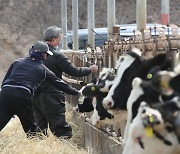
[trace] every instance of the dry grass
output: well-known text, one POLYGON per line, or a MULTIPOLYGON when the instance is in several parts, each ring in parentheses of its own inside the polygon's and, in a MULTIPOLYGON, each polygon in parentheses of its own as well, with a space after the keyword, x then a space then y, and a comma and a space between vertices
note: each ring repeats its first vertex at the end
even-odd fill
POLYGON ((78 127, 73 121, 72 117, 72 113, 73 112, 69 111, 66 113, 68 121, 71 125, 73 129, 73 135, 72 139, 68 140, 62 140, 55 138, 49 131, 50 136, 48 137, 43 136, 43 140, 35 139, 27 139, 24 132, 23 131, 20 123, 18 118, 17 117, 12 119, 8 124, 0 133, 0 153, 7 154, 90 154, 91 152, 87 150, 85 150, 79 146, 81 142, 81 134, 82 134, 78 127))

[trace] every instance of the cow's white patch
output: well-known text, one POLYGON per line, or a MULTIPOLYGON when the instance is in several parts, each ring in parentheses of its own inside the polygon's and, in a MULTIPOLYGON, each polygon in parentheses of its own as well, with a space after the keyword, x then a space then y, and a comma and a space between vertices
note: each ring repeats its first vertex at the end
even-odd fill
POLYGON ((100 118, 96 109, 95 107, 93 113, 93 114, 91 118, 91 121, 93 125, 96 125, 100 120, 100 118))
POLYGON ((100 79, 97 83, 98 86, 100 80, 103 81, 105 81, 104 87, 99 89, 101 90, 99 91, 104 92, 109 92, 110 87, 113 83, 113 80, 109 80, 108 75, 113 75, 111 76, 115 75, 115 70, 112 68, 103 68, 99 75, 99 79, 100 79))
POLYGON ((132 106, 134 102, 138 99, 140 95, 144 94, 144 93, 141 87, 140 86, 141 82, 142 84, 142 80, 140 78, 136 77, 136 79, 135 77, 132 83, 133 89, 132 89, 129 97, 127 103, 127 111, 128 113, 127 120, 124 132, 124 140, 126 141, 128 137, 129 129, 132 119, 132 106))
POLYGON ((113 74, 114 74, 115 70, 113 68, 109 68, 103 67, 103 68, 99 75, 99 79, 105 80, 110 73, 113 74))
POLYGON ((112 84, 113 86, 114 81, 112 81, 107 80, 105 81, 105 85, 102 89, 101 87, 100 90, 102 92, 109 92, 109 88, 112 84))
POLYGON ((111 105, 112 108, 114 104, 114 102, 112 98, 113 95, 116 87, 118 86, 121 81, 121 79, 123 75, 125 70, 134 62, 135 58, 131 56, 128 54, 125 56, 120 57, 118 64, 119 65, 118 67, 117 74, 114 80, 114 82, 108 94, 104 99, 103 102, 103 106, 107 109, 111 108, 108 105, 109 102, 113 103, 111 105))

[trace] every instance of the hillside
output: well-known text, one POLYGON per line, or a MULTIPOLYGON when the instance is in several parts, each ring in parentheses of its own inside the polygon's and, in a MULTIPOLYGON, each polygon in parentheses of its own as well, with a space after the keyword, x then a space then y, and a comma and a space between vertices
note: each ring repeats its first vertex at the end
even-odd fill
MULTIPOLYGON (((42 38, 43 31, 50 25, 54 25, 61 26, 61 1, 57 0, 20 0, 16 1, 10 0, 0 0, 0 54, 1 58, 0 73, 0 81, 1 81, 7 68, 12 61, 18 57, 22 57, 26 55, 29 48, 35 40, 42 38)), ((131 23, 135 22, 136 14, 135 5, 136 0, 116 0, 116 24, 131 23)), ((102 0, 95 0, 95 23, 96 27, 107 27, 107 11, 106 1, 102 0)), ((147 22, 160 23, 160 6, 161 0, 147 0, 147 22)), ((180 0, 170 0, 170 22, 176 24, 180 25, 180 17, 179 19, 180 11, 180 0)), ((79 0, 79 28, 87 28, 87 1, 83 0, 79 0)), ((67 0, 68 8, 68 29, 72 29, 71 14, 71 0, 67 0)))

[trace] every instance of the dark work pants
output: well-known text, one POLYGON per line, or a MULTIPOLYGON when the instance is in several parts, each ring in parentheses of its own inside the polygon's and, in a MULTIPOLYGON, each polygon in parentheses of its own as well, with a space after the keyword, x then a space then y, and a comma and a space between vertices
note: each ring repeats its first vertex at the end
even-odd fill
POLYGON ((49 123, 49 127, 52 133, 57 137, 70 138, 72 135, 72 129, 70 125, 66 122, 65 113, 65 103, 64 105, 65 99, 64 94, 60 92, 55 93, 49 92, 41 92, 37 94, 36 94, 33 99, 33 106, 35 115, 35 119, 37 124, 37 126, 46 136, 48 125, 49 123))
POLYGON ((2 89, 0 93, 0 130, 2 130, 13 116, 13 115, 17 115, 19 118, 23 128, 24 132, 28 135, 34 134, 36 131, 36 127, 34 117, 33 115, 32 104, 31 94, 27 91, 23 89, 19 88, 6 87, 2 89))

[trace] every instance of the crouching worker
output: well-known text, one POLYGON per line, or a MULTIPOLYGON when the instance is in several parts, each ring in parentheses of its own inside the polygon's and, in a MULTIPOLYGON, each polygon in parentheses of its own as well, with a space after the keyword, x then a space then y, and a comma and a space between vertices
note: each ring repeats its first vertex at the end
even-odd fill
POLYGON ((13 116, 13 115, 17 115, 19 118, 24 131, 28 136, 34 134, 36 131, 36 126, 34 120, 33 112, 32 107, 32 96, 37 87, 43 82, 46 81, 54 86, 58 89, 66 93, 73 95, 78 95, 78 91, 67 84, 62 80, 56 77, 54 73, 49 70, 43 63, 42 60, 46 59, 48 54, 51 55, 53 54, 49 49, 48 45, 44 42, 38 41, 30 50, 30 56, 25 58, 21 58, 12 63, 10 67, 5 76, 1 86, 0 101, 0 131, 2 130, 13 116))

